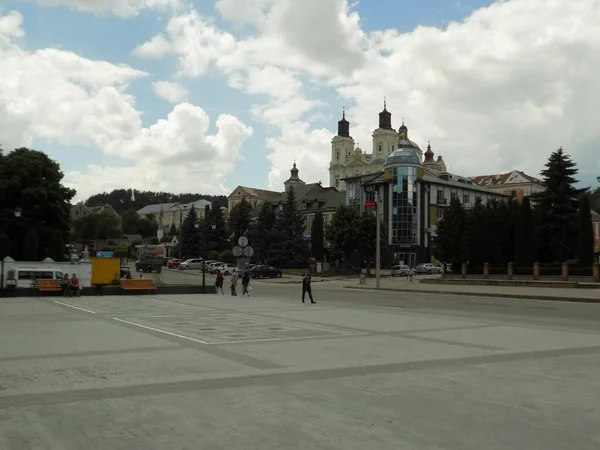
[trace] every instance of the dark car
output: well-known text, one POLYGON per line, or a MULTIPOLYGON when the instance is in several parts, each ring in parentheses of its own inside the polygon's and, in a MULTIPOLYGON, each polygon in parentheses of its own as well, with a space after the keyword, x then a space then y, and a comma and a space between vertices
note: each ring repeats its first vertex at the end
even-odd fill
POLYGON ((282 272, 278 269, 272 266, 264 265, 258 265, 254 266, 250 272, 251 278, 282 278, 282 272))

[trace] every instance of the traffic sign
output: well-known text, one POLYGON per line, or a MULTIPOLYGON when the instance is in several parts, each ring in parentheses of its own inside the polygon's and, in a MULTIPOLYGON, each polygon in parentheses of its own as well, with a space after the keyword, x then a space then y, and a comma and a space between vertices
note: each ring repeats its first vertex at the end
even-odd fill
POLYGON ((96 257, 101 258, 110 258, 114 257, 114 252, 112 251, 97 251, 96 256, 96 257))
POLYGON ((248 245, 248 241, 247 237, 243 236, 241 236, 240 238, 239 236, 238 242, 239 246, 244 247, 246 247, 248 245))
POLYGON ((241 257, 243 252, 242 248, 239 246, 234 246, 232 250, 234 257, 241 257))
POLYGON ((244 257, 248 258, 252 257, 252 256, 254 252, 252 247, 248 246, 243 248, 243 253, 244 257))

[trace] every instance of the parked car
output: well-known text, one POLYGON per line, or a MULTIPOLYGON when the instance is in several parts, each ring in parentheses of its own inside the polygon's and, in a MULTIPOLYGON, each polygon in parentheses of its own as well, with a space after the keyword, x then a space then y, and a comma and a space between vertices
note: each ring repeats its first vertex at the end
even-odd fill
POLYGON ((391 268, 391 275, 392 277, 399 276, 407 276, 409 275, 411 270, 409 266, 407 265, 396 265, 391 268))
POLYGON ((203 261, 205 261, 201 258, 195 258, 193 259, 189 259, 183 262, 179 265, 179 269, 181 270, 198 269, 202 269, 203 261))
POLYGON ((225 263, 220 261, 216 261, 216 262, 209 263, 207 267, 209 273, 216 273, 219 267, 225 263))
POLYGON ((415 269, 418 274, 437 274, 441 273, 441 269, 439 266, 429 263, 425 263, 417 265, 415 269))
POLYGON ((203 269, 204 267, 207 272, 211 271, 210 270, 210 265, 214 263, 218 263, 220 261, 214 260, 206 260, 205 259, 203 269))
POLYGON ((178 267, 181 263, 182 262, 178 259, 170 259, 167 263, 167 267, 170 268, 174 268, 178 267))
POLYGON ((264 265, 257 265, 259 266, 254 266, 250 272, 251 278, 282 278, 282 272, 278 269, 272 266, 264 265))
POLYGON ((217 270, 220 270, 222 274, 226 276, 231 274, 235 268, 236 270, 237 268, 235 264, 221 264, 223 265, 219 266, 217 270))

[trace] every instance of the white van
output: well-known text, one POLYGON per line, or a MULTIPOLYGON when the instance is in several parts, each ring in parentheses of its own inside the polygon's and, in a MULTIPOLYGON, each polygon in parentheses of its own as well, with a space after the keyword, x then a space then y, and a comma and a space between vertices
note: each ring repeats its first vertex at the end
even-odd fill
POLYGON ((64 278, 65 273, 61 270, 49 268, 11 268, 7 270, 5 281, 6 286, 10 285, 15 286, 18 288, 35 287, 37 279, 60 279, 64 278))

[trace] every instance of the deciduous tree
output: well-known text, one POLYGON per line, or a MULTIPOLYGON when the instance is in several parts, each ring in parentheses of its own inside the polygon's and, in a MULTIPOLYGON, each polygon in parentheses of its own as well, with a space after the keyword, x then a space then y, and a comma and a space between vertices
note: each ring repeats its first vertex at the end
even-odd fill
POLYGON ((324 235, 325 237, 324 222, 323 215, 321 211, 316 211, 311 227, 311 255, 319 261, 323 261, 324 255, 324 235))
POLYGON ((579 212, 578 253, 578 263, 584 266, 588 266, 592 264, 594 260, 594 236, 591 212, 589 199, 586 195, 582 195, 579 204, 579 212))

